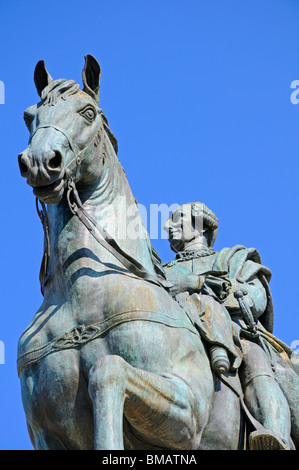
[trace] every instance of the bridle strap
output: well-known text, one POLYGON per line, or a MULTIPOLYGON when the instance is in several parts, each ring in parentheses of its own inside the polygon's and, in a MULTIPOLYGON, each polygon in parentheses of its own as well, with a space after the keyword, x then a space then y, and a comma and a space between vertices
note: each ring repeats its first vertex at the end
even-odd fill
MULTIPOLYGON (((75 152, 75 147, 70 137, 66 131, 54 125, 45 125, 37 128, 30 138, 30 142, 38 129, 45 128, 53 128, 62 133, 66 138, 75 156, 66 167, 65 172, 67 180, 67 201, 72 214, 77 216, 82 223, 96 240, 100 244, 119 260, 126 269, 136 276, 160 286, 167 290, 173 284, 160 275, 153 275, 140 263, 126 252, 124 252, 114 239, 108 234, 106 230, 97 223, 84 209, 74 182, 72 176, 73 171, 79 166, 86 157, 82 159, 81 155, 89 148, 92 143, 97 147, 100 141, 100 128, 88 145, 78 153, 75 152), (75 163, 73 170, 69 168, 75 163), (73 194, 73 201, 70 200, 73 194), (102 236, 100 237, 97 232, 102 236)), ((43 210, 41 212, 38 207, 39 198, 36 198, 36 205, 38 214, 42 222, 45 234, 46 245, 40 275, 41 289, 43 294, 46 275, 50 254, 49 233, 45 204, 41 202, 43 210)))
POLYGON ((29 144, 30 144, 32 139, 37 132, 39 130, 45 128, 53 128, 64 135, 66 138, 73 153, 75 153, 75 147, 77 147, 77 146, 73 144, 72 139, 69 135, 66 130, 62 129, 55 125, 50 124, 46 125, 42 125, 38 126, 35 130, 31 135, 29 140, 29 144))
POLYGON ((80 199, 74 182, 73 182, 71 178, 68 181, 67 199, 69 207, 72 213, 77 216, 82 223, 96 240, 100 244, 119 260, 122 264, 130 272, 138 277, 146 280, 167 289, 173 284, 161 276, 152 274, 140 263, 134 258, 124 251, 102 226, 100 226, 85 210, 80 199), (73 195, 73 201, 71 201, 71 195, 73 195), (100 238, 97 231, 101 234, 100 238))
MULTIPOLYGON (((96 147, 97 147, 100 141, 100 130, 99 128, 95 135, 86 147, 80 151, 81 152, 76 153, 76 148, 78 148, 73 142, 67 131, 55 125, 49 124, 40 126, 34 131, 30 137, 29 141, 29 145, 33 137, 39 129, 46 128, 52 128, 64 135, 68 142, 70 148, 75 156, 68 164, 65 169, 65 173, 67 177, 67 179, 72 178, 72 174, 74 170, 78 171, 77 170, 80 165, 85 158, 81 159, 81 154, 87 150, 93 142, 96 147)), ((45 247, 39 276, 41 287, 41 291, 44 295, 44 288, 46 281, 46 277, 48 265, 49 264, 50 252, 49 230, 47 212, 45 204, 36 197, 36 207, 38 215, 42 223, 43 228, 45 237, 45 247), (42 209, 39 209, 39 202, 41 203, 42 209)))
POLYGON ((44 295, 44 289, 47 271, 50 255, 50 251, 49 228, 47 210, 45 204, 36 197, 36 209, 39 217, 42 223, 43 228, 44 232, 44 252, 41 265, 39 276, 42 294, 44 295), (39 202, 41 203, 42 209, 39 209, 39 202))
POLYGON ((72 173, 76 168, 78 166, 84 161, 86 157, 81 158, 82 153, 84 152, 94 143, 96 147, 100 141, 100 136, 101 128, 99 128, 95 135, 87 145, 80 151, 77 145, 73 143, 73 141, 71 137, 66 130, 62 129, 58 126, 50 124, 48 125, 42 125, 37 128, 30 137, 29 144, 34 136, 38 130, 45 128, 52 128, 64 135, 68 142, 70 148, 75 156, 65 167, 66 173, 72 173))

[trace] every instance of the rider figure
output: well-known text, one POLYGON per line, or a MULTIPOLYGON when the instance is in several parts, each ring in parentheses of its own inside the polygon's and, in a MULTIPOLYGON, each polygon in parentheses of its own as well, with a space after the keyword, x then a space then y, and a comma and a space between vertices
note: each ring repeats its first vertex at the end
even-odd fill
POLYGON ((290 449, 290 413, 287 401, 275 378, 271 365, 271 348, 264 338, 263 332, 271 331, 273 326, 273 307, 268 283, 271 277, 271 271, 261 264, 259 253, 254 249, 238 245, 232 248, 225 248, 216 253, 213 249, 218 229, 218 220, 211 210, 200 202, 184 204, 178 207, 167 221, 165 226, 172 250, 177 253, 175 260, 168 262, 164 266, 167 277, 172 283, 170 293, 181 305, 198 328, 210 348, 211 365, 215 372, 224 374, 229 370, 238 370, 242 386, 246 406, 257 421, 262 424, 257 431, 250 433, 249 444, 251 449, 290 449))

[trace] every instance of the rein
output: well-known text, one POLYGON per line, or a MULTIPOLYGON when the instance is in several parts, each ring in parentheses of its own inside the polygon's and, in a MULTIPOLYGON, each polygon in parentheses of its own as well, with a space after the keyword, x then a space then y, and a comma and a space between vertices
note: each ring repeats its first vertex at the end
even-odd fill
POLYGON ((82 223, 96 240, 100 244, 112 254, 133 274, 141 278, 167 289, 173 284, 160 276, 156 276, 147 271, 141 263, 124 251, 102 226, 97 223, 85 210, 80 199, 74 182, 70 176, 68 182, 67 200, 71 213, 77 216, 82 223), (100 238, 97 231, 101 234, 100 238), (72 195, 73 201, 70 200, 72 195))
MULTIPOLYGON (((32 135, 31 139, 38 129, 51 127, 62 133, 68 141, 69 145, 75 156, 66 167, 67 194, 66 196, 68 205, 71 213, 77 217, 97 242, 118 259, 127 270, 134 275, 140 278, 162 287, 167 290, 171 287, 172 283, 166 280, 166 276, 152 274, 140 263, 133 257, 124 251, 102 226, 95 221, 85 210, 81 201, 74 181, 72 176, 72 172, 77 171, 80 165, 86 156, 82 160, 81 154, 87 150, 93 142, 96 148, 101 140, 100 129, 96 134, 89 144, 82 150, 76 154, 72 140, 65 131, 56 126, 48 125, 39 127, 32 135), (74 169, 68 168, 75 162, 74 169)), ((45 281, 50 254, 49 228, 46 205, 36 197, 36 204, 37 212, 42 223, 44 231, 46 245, 40 274, 41 290, 44 295, 45 281), (40 211, 38 204, 40 201, 42 208, 40 211)))
POLYGON ((86 147, 84 147, 80 152, 78 146, 74 143, 72 139, 66 131, 55 125, 42 125, 37 128, 30 137, 29 144, 38 130, 45 128, 52 128, 64 135, 68 142, 70 148, 75 156, 68 164, 66 167, 66 174, 72 173, 75 169, 79 167, 83 160, 87 157, 81 158, 82 153, 85 152, 94 142, 94 146, 97 147, 101 140, 101 129, 99 129, 95 135, 86 147), (73 169, 68 168, 74 164, 75 163, 73 169), (77 153, 75 152, 77 148, 77 153))

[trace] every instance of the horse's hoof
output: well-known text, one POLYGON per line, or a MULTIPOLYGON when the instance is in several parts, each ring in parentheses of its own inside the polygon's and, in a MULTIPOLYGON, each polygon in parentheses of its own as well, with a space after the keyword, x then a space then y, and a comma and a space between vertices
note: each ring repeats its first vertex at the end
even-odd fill
POLYGON ((286 442, 278 437, 270 431, 266 430, 261 431, 256 431, 252 432, 249 436, 249 446, 250 450, 290 450, 286 442))

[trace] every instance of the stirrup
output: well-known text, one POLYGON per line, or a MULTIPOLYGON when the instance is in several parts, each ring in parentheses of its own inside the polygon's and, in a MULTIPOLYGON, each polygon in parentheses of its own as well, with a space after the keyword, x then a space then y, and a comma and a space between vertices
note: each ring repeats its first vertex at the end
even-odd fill
POLYGON ((290 449, 286 442, 277 436, 269 430, 264 430, 262 431, 256 431, 252 432, 249 436, 249 449, 252 450, 290 450, 290 449))

